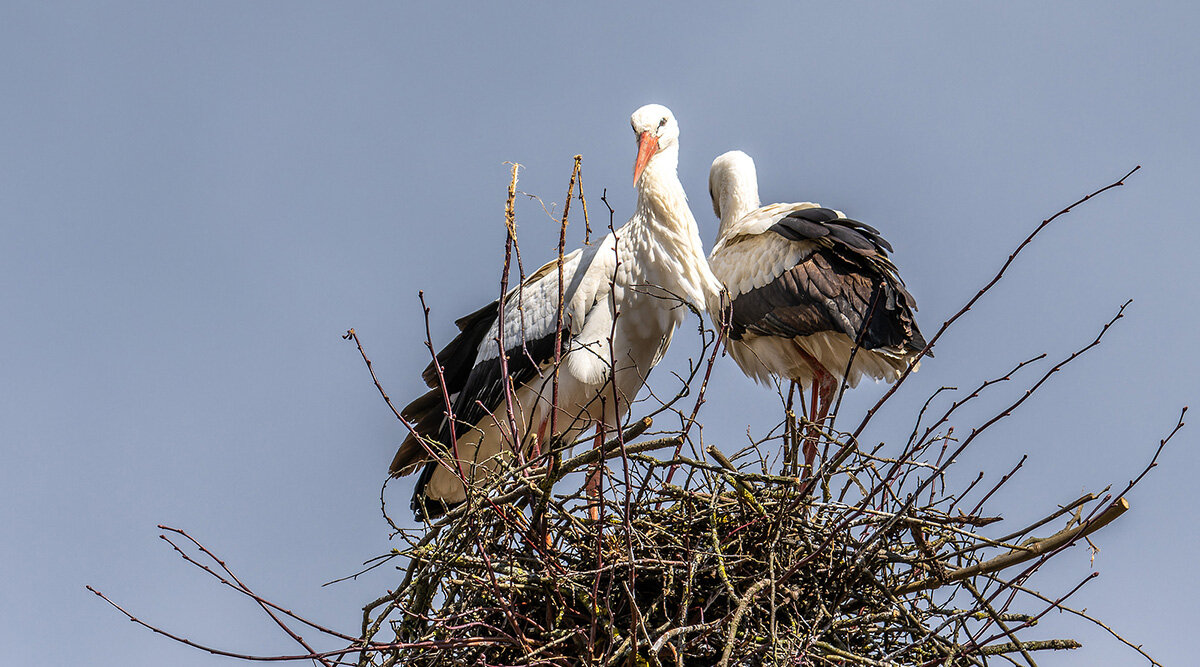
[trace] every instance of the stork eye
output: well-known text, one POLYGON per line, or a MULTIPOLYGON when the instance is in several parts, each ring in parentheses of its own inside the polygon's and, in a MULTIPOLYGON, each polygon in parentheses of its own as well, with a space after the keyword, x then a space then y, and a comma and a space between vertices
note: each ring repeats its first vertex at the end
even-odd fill
POLYGON ((663 127, 667 122, 667 118, 663 117, 660 121, 658 125, 659 128, 663 127))

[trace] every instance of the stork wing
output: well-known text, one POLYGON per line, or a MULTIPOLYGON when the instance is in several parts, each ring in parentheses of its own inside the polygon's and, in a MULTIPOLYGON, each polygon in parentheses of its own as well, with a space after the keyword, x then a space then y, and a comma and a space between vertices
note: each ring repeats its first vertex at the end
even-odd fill
POLYGON ((806 203, 768 206, 750 213, 723 239, 720 251, 714 248, 713 269, 726 284, 733 300, 730 336, 737 341, 748 333, 789 338, 827 331, 841 332, 867 349, 900 345, 918 349, 925 345, 912 316, 916 306, 887 254, 891 247, 874 228, 843 216, 840 212, 806 203))
MULTIPOLYGON (((456 432, 460 434, 503 405, 505 393, 500 355, 500 340, 504 347, 508 373, 515 388, 535 379, 543 368, 554 361, 559 301, 558 259, 541 267, 505 296, 502 339, 499 300, 457 321, 461 332, 437 355, 457 425, 456 432)), ((563 257, 562 316, 562 349, 565 354, 571 341, 583 328, 598 299, 607 293, 615 264, 614 237, 610 235, 597 244, 573 251, 563 257)), ((399 449, 391 465, 391 474, 409 474, 428 459, 418 436, 449 444, 451 428, 445 417, 445 398, 438 383, 437 372, 431 363, 422 376, 433 389, 410 403, 401 414, 413 424, 416 435, 410 434, 399 449)))

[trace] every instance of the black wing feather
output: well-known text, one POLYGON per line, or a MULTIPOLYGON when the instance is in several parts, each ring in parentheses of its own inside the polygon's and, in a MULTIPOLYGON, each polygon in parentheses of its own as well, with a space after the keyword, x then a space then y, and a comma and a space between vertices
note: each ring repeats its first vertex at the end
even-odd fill
MULTIPOLYGON (((456 321, 460 333, 437 354, 437 363, 443 367, 443 376, 450 393, 458 393, 469 374, 478 349, 488 330, 497 317, 499 301, 497 300, 456 321)), ((422 373, 422 380, 431 388, 439 388, 437 370, 431 360, 422 373)))
POLYGON ((771 227, 769 231, 773 231, 792 241, 799 241, 815 239, 829 234, 829 228, 820 223, 800 218, 794 218, 789 216, 771 227))

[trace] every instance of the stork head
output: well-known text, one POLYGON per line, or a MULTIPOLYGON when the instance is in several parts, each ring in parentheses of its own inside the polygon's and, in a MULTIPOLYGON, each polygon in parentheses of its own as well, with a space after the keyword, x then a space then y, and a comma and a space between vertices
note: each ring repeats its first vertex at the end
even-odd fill
POLYGON ((677 146, 679 134, 679 127, 671 111, 664 106, 656 104, 649 104, 638 109, 632 114, 631 124, 638 141, 638 153, 634 168, 634 185, 637 185, 645 168, 655 156, 664 151, 677 146))
POLYGON ((709 179, 709 189, 714 212, 721 222, 722 231, 730 224, 749 212, 759 207, 759 200, 756 169, 753 160, 744 152, 735 150, 727 152, 717 157, 711 165, 709 179))

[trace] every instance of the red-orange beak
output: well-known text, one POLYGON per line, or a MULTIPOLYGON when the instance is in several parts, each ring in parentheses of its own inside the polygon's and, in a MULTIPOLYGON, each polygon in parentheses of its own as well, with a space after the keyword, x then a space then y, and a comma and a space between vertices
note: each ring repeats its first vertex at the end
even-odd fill
POLYGON ((637 158, 634 167, 634 175, 633 184, 636 186, 644 169, 650 160, 658 151, 658 139, 648 131, 643 131, 639 138, 639 148, 637 158))

